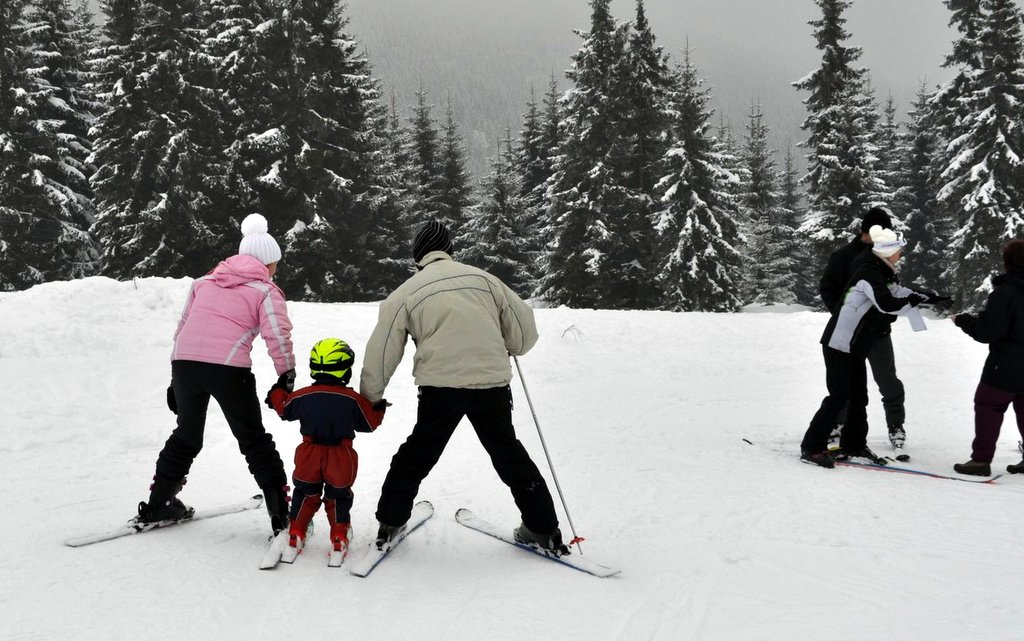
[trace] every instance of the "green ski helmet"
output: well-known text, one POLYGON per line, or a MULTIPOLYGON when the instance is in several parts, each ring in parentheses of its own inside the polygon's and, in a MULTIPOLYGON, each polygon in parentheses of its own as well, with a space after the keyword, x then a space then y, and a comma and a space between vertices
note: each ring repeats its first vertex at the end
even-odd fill
POLYGON ((351 377, 355 357, 355 353, 347 343, 337 338, 326 338, 317 342, 311 350, 309 365, 312 377, 318 380, 322 377, 333 377, 343 383, 348 383, 351 377))

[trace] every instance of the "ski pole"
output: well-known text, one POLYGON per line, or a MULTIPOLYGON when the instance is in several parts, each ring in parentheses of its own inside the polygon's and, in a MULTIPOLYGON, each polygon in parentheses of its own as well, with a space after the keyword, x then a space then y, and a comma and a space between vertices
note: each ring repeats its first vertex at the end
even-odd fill
POLYGON ((513 355, 513 359, 533 418, 547 462, 569 525, 573 538, 569 545, 575 544, 580 554, 582 555, 581 541, 585 540, 576 534, 573 522, 562 491, 542 432, 537 417, 534 407, 523 376, 522 370, 519 364, 517 357, 513 355))

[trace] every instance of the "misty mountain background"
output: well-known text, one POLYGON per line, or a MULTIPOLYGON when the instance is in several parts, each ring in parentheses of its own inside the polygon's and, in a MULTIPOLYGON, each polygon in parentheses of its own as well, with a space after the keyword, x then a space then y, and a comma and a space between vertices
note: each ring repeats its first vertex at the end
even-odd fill
MULTIPOLYGON (((583 0, 347 0, 348 31, 363 43, 388 100, 393 91, 403 116, 410 116, 416 91, 427 90, 436 117, 442 118, 449 97, 467 149, 467 167, 477 176, 485 175, 506 125, 517 133, 532 86, 539 102, 553 73, 561 91, 569 86, 564 74, 581 42, 573 29, 589 29, 590 5, 583 0)), ((646 0, 647 14, 660 46, 677 61, 687 46, 712 91, 716 125, 720 117, 730 124, 737 139, 741 139, 752 100, 761 103, 773 147, 781 149, 806 137, 799 127, 806 115, 801 101, 807 96, 790 85, 820 65, 821 52, 817 50, 807 21, 821 17, 819 9, 809 0, 646 0)), ((863 47, 862 65, 868 68, 880 103, 892 92, 902 120, 922 80, 932 87, 953 75, 941 66, 954 35, 947 25, 950 13, 940 0, 856 0, 846 14, 851 46, 863 47)), ((614 0, 612 7, 619 21, 634 19, 634 0, 614 0)))

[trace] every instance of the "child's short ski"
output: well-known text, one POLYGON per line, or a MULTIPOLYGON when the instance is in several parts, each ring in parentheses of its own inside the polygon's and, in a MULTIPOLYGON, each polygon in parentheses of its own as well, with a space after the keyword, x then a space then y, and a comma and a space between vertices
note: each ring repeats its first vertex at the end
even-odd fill
POLYGON ((414 505, 409 519, 406 524, 406 528, 394 539, 382 549, 377 548, 374 541, 369 544, 364 555, 354 562, 349 569, 350 573, 356 576, 367 577, 379 563, 413 531, 417 529, 433 515, 434 510, 432 504, 427 501, 420 501, 414 505))
POLYGON ((993 476, 985 478, 966 478, 962 476, 956 476, 934 473, 900 466, 888 465, 878 465, 873 463, 849 461, 835 461, 836 465, 865 468, 896 473, 900 473, 942 479, 973 483, 979 483, 988 484, 993 482, 1002 477, 1004 474, 997 474, 993 476))
POLYGON ((460 508, 455 515, 456 521, 462 525, 510 544, 516 547, 533 553, 541 557, 586 573, 603 578, 619 574, 620 570, 611 568, 601 565, 579 555, 571 554, 559 557, 551 554, 540 548, 516 541, 512 533, 496 526, 482 519, 466 508, 460 508))
POLYGON ((189 518, 177 520, 167 520, 148 523, 139 522, 138 517, 134 517, 125 524, 109 531, 79 537, 67 540, 65 544, 71 547, 79 547, 162 528, 186 523, 259 508, 263 505, 264 499, 262 495, 256 495, 247 500, 239 503, 197 511, 189 518))
POLYGON ((347 555, 347 548, 342 550, 331 550, 328 561, 328 567, 341 567, 347 555))

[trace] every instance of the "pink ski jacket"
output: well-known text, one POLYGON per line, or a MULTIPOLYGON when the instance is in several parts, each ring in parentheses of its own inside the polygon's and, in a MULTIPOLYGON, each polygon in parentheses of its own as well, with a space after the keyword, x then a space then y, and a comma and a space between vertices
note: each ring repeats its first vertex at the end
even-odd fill
POLYGON ((250 353, 256 334, 262 334, 278 375, 295 367, 291 335, 292 325, 288 316, 283 292, 271 281, 268 269, 254 257, 247 255, 235 255, 221 262, 209 274, 194 281, 175 333, 171 360, 188 360, 246 368, 252 365, 250 353))

